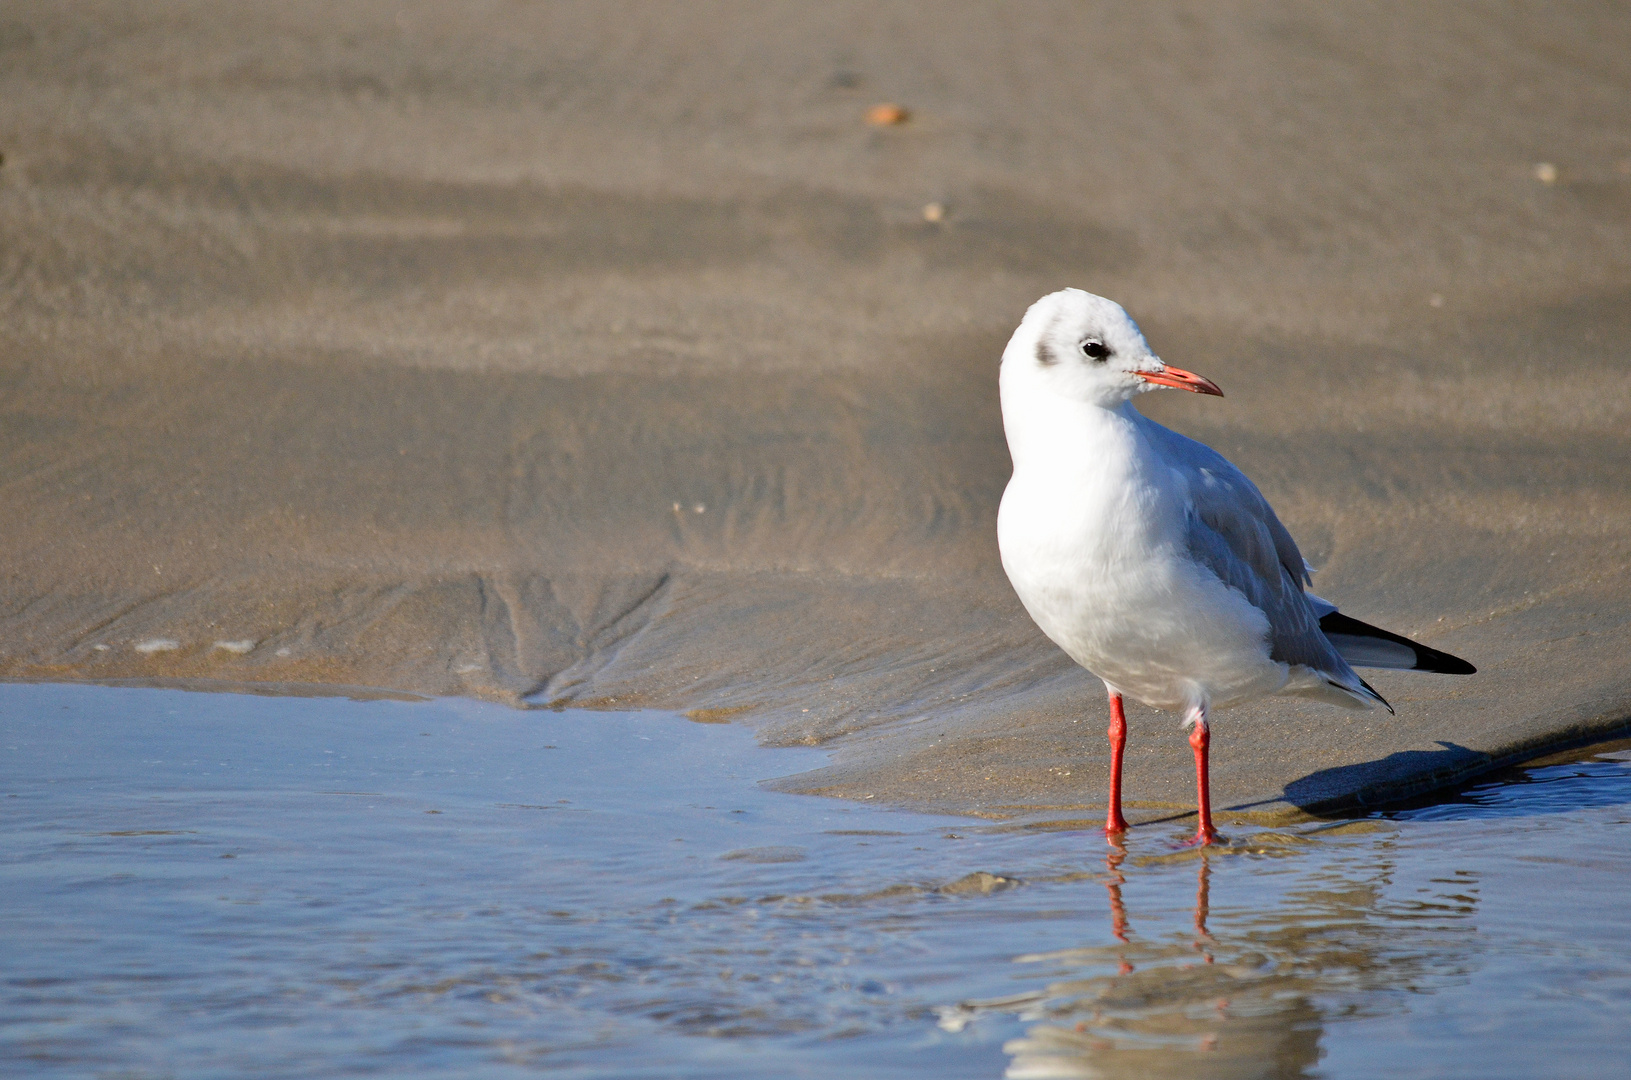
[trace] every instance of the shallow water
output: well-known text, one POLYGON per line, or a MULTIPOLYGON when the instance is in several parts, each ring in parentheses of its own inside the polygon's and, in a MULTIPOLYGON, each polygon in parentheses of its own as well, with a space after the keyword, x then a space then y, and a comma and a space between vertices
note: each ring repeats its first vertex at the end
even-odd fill
POLYGON ((1625 1075, 1622 1035, 1631 1012, 1624 884, 1631 873, 1631 751, 1515 772, 1429 805, 1348 821, 1231 830, 1229 845, 1207 854, 1181 849, 1183 823, 1136 829, 1120 849, 1089 833, 1017 829, 760 790, 755 781, 823 764, 821 751, 759 749, 746 730, 655 713, 520 712, 477 703, 287 699, 82 686, 0 684, 0 1065, 34 1076, 281 1076, 387 1075, 1104 1077, 1625 1075))

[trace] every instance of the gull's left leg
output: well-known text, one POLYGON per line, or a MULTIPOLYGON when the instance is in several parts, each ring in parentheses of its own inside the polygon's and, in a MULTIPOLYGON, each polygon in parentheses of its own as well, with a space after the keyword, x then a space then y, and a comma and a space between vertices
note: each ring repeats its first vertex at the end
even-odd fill
POLYGON ((1109 691, 1110 723, 1107 733, 1110 741, 1111 755, 1109 797, 1106 822, 1104 832, 1112 837, 1127 831, 1128 825, 1122 813, 1122 768, 1127 729, 1122 694, 1106 686, 1109 691))
POLYGON ((1186 721, 1190 729, 1189 741, 1194 751, 1196 764, 1198 803, 1198 828, 1193 843, 1207 846, 1217 840, 1218 835, 1212 821, 1210 804, 1208 756, 1209 744, 1209 731, 1205 706, 1193 706, 1186 721))

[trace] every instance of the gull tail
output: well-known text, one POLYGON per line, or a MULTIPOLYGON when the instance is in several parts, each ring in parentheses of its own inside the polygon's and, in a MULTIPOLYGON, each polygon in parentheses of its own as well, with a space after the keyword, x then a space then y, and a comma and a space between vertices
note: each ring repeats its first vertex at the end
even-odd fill
MULTIPOLYGON (((1476 668, 1463 659, 1426 646, 1402 636, 1370 625, 1332 609, 1319 618, 1320 629, 1342 657, 1352 666, 1463 675, 1476 673, 1476 668)), ((1365 689, 1375 692, 1366 684, 1365 689)))

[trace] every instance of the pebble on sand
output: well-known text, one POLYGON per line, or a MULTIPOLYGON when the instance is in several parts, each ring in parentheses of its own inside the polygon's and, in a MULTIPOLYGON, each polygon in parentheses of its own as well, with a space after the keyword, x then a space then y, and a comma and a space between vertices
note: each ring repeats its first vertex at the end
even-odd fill
POLYGON ((931 223, 938 223, 944 220, 946 211, 944 205, 938 202, 930 202, 923 207, 922 214, 925 221, 931 223))
POLYGON ((1554 184, 1558 178, 1558 169, 1554 164, 1547 162, 1542 162, 1535 165, 1533 171, 1535 178, 1543 184, 1554 184))
POLYGON ((910 112, 903 106, 893 103, 882 103, 872 106, 866 113, 866 121, 875 126, 896 126, 906 123, 910 118, 910 112))

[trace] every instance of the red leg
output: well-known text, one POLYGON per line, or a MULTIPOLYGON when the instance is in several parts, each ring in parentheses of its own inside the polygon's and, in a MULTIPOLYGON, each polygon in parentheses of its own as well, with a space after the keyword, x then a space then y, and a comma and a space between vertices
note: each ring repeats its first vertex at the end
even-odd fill
POLYGON ((1122 814, 1122 766, 1127 727, 1122 696, 1112 691, 1109 696, 1110 712, 1110 724, 1108 731, 1111 749, 1111 764, 1109 798, 1105 828, 1106 833, 1112 835, 1124 832, 1129 828, 1122 814))
POLYGON ((1204 711, 1197 710, 1196 717, 1189 738, 1190 745, 1194 748, 1197 777, 1198 805, 1198 827, 1194 842, 1204 846, 1212 843, 1219 837, 1212 821, 1210 805, 1208 765, 1209 731, 1204 711))

